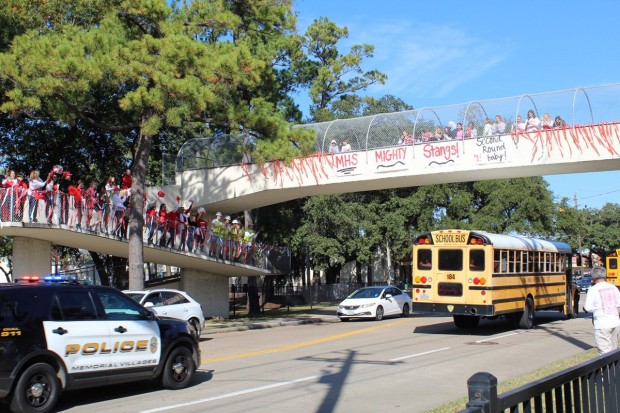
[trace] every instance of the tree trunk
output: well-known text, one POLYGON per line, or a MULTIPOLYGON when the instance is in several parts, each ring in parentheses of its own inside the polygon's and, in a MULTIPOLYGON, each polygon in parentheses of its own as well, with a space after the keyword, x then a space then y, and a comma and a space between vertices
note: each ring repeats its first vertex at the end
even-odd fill
POLYGON ((129 241, 129 289, 144 290, 144 284, 143 234, 144 222, 143 211, 144 213, 144 184, 146 177, 149 156, 151 151, 152 139, 151 135, 140 134, 138 140, 132 173, 133 178, 132 182, 129 215, 129 229, 128 233, 129 241))
POLYGON ((257 284, 257 277, 251 275, 248 279, 248 291, 247 295, 248 301, 248 310, 249 314, 260 314, 260 304, 258 291, 257 284))
POLYGON ((109 274, 105 266, 105 262, 99 253, 93 251, 89 251, 89 252, 99 276, 102 285, 109 286, 110 284, 109 280, 110 280, 109 274))

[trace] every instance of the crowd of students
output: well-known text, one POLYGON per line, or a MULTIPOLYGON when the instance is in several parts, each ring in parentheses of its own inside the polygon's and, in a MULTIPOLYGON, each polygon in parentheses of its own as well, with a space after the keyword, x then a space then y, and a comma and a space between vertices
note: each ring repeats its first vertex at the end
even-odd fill
MULTIPOLYGON (((2 187, 0 191, 0 220, 4 221, 68 225, 71 229, 112 235, 121 238, 127 238, 128 212, 132 182, 131 171, 127 168, 120 180, 120 187, 116 185, 116 179, 111 175, 100 189, 94 181, 86 189, 83 180, 74 181, 71 173, 56 164, 43 181, 38 170, 32 170, 27 181, 22 173, 8 170, 6 176, 0 176, 2 187)), ((157 200, 149 200, 145 195, 145 221, 144 234, 148 244, 198 254, 203 254, 222 259, 251 263, 255 248, 255 239, 258 234, 250 223, 243 228, 240 221, 229 216, 223 217, 219 211, 213 219, 208 219, 204 207, 194 211, 191 199, 188 207, 184 207, 179 196, 176 207, 169 210, 166 204, 157 200)), ((166 195, 160 191, 157 198, 162 198, 166 195)))
POLYGON ((404 129, 398 141, 398 145, 409 145, 419 143, 433 142, 453 140, 472 139, 478 137, 480 132, 484 136, 502 135, 508 132, 517 133, 529 133, 558 128, 570 127, 558 114, 553 120, 548 112, 544 114, 542 120, 537 117, 534 110, 530 109, 527 113, 527 117, 524 121, 520 115, 517 115, 516 120, 510 129, 502 115, 496 115, 494 122, 489 118, 485 119, 482 131, 479 131, 474 122, 469 122, 464 129, 462 122, 457 123, 450 121, 443 129, 438 125, 433 132, 422 128, 415 136, 404 129))

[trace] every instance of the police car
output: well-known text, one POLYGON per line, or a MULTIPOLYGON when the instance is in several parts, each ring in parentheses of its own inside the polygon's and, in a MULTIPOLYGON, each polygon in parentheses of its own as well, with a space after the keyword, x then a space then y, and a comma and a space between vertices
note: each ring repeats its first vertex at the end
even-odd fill
POLYGON ((164 388, 179 389, 187 387, 200 363, 200 353, 197 340, 191 333, 189 324, 183 320, 161 319, 118 290, 109 287, 78 284, 62 277, 22 277, 17 284, 0 284, 0 400, 8 405, 13 412, 52 412, 62 391, 142 380, 158 380, 164 388))

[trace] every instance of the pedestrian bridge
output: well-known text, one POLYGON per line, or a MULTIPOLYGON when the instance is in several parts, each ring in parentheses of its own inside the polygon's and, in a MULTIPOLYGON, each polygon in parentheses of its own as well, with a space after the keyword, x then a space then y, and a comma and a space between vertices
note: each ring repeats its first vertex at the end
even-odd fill
POLYGON ((463 104, 393 113, 298 126, 314 130, 317 152, 288 162, 274 161, 261 165, 242 162, 241 157, 218 159, 218 153, 233 154, 243 151, 221 150, 224 145, 247 145, 249 140, 243 135, 236 140, 232 137, 201 139, 186 142, 177 157, 175 175, 164 191, 171 196, 179 194, 185 199, 193 198, 210 211, 220 210, 231 213, 309 196, 457 182, 616 170, 620 169, 620 84, 611 85, 485 101, 476 101, 463 104), (335 141, 339 148, 346 139, 352 147, 348 152, 330 153, 330 142, 335 141), (538 122, 526 122, 528 110, 532 112, 538 122), (541 123, 547 113, 552 123, 547 128, 541 123), (462 135, 454 136, 457 123, 462 125, 462 135), (452 130, 446 134, 445 129, 449 124, 452 130))

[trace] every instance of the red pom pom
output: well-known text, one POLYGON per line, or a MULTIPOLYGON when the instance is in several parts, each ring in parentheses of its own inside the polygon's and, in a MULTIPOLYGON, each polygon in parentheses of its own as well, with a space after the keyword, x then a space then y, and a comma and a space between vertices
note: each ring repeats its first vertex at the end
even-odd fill
POLYGON ((179 197, 178 195, 176 198, 177 201, 180 201, 181 199, 180 195, 179 197))
POLYGON ((166 194, 162 191, 160 191, 156 194, 160 197, 164 197, 165 195, 166 194))

